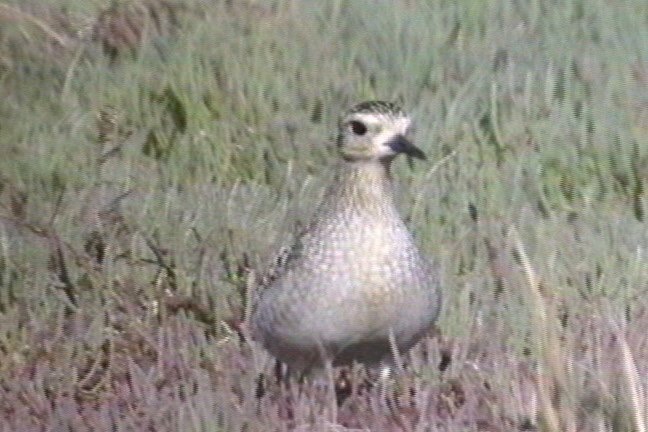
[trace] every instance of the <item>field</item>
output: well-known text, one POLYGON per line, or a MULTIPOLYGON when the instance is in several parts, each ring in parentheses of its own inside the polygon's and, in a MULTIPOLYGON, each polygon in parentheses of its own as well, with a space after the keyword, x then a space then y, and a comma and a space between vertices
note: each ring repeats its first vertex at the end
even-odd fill
POLYGON ((1 0, 0 13, 0 431, 344 431, 648 431, 648 192, 648 3, 642 0, 517 0, 477 1, 139 0, 119 1, 1 0), (276 383, 273 359, 245 337, 244 315, 255 278, 309 218, 330 177, 338 115, 351 104, 368 99, 399 100, 417 121, 415 141, 429 159, 409 166, 404 158, 394 163, 401 212, 424 252, 442 263, 444 306, 436 328, 406 356, 407 370, 381 386, 366 386, 356 374, 347 382, 354 390, 333 400, 329 389, 313 381, 276 383))

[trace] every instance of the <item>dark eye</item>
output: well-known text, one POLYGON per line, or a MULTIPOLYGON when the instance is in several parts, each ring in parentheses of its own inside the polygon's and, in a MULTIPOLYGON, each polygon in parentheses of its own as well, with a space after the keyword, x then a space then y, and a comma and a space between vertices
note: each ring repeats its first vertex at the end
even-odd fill
POLYGON ((353 133, 360 136, 364 135, 367 131, 367 129, 366 125, 359 121, 352 121, 348 124, 353 133))

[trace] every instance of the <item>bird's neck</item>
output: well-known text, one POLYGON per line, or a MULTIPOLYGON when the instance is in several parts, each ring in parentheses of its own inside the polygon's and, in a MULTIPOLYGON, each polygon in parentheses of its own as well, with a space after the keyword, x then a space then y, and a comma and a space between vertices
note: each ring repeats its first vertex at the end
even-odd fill
POLYGON ((324 207, 334 211, 356 211, 372 213, 377 212, 383 213, 387 210, 394 208, 394 201, 390 168, 390 162, 340 161, 333 182, 326 193, 324 207))

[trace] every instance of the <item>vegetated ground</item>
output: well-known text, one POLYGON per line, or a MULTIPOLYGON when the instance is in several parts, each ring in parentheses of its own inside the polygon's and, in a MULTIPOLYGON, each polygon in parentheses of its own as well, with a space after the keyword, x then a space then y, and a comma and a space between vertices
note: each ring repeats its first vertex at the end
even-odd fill
POLYGON ((0 431, 188 431, 347 430, 480 431, 645 431, 648 425, 648 252, 646 183, 648 178, 648 5, 644 0, 599 1, 367 2, 140 0, 135 1, 4 0, 0 10, 0 431), (409 167, 404 158, 395 164, 402 212, 425 253, 443 263, 445 305, 436 330, 406 356, 407 370, 391 381, 370 388, 355 370, 338 390, 338 404, 322 383, 277 385, 271 357, 244 339, 246 299, 255 276, 309 216, 325 186, 335 154, 333 141, 338 113, 351 104, 371 98, 400 100, 417 120, 416 143, 428 153, 429 161, 409 167))

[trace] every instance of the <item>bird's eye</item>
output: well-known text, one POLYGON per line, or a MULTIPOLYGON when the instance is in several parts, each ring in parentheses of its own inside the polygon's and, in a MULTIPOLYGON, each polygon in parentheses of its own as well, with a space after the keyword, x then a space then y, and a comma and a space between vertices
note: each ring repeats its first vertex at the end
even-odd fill
POLYGON ((365 124, 359 121, 352 121, 348 124, 350 128, 354 134, 360 136, 364 135, 367 131, 367 128, 365 124))

